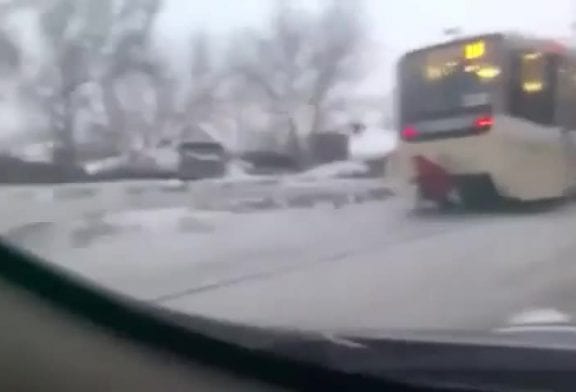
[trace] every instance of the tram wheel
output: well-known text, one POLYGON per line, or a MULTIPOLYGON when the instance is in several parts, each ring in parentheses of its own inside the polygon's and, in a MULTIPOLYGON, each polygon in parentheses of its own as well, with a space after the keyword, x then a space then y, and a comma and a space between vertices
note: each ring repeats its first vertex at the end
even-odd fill
POLYGON ((465 207, 475 209, 491 208, 497 206, 502 200, 495 187, 490 177, 486 175, 480 175, 476 176, 464 176, 457 179, 458 194, 465 207))

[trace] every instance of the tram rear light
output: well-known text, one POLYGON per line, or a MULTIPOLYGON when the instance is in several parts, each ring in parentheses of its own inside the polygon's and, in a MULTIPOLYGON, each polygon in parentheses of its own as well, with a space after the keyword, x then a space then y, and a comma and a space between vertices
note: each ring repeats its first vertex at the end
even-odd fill
POLYGON ((474 123, 474 127, 475 131, 479 132, 483 132, 489 130, 494 124, 494 120, 492 116, 487 115, 483 115, 476 118, 475 117, 474 123))
POLYGON ((418 137, 419 136, 419 132, 413 127, 411 126, 407 126, 402 130, 401 135, 404 140, 412 140, 418 137))

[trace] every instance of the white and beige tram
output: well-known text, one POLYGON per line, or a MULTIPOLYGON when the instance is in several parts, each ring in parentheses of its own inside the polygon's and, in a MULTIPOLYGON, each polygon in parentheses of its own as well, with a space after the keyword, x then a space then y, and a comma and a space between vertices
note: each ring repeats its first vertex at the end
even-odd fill
POLYGON ((505 34, 491 34, 448 42, 414 51, 403 56, 398 65, 398 118, 401 141, 397 155, 402 176, 414 180, 418 185, 420 197, 441 203, 454 195, 466 204, 480 204, 502 198, 524 201, 557 198, 570 194, 576 187, 576 55, 569 49, 553 41, 505 34))

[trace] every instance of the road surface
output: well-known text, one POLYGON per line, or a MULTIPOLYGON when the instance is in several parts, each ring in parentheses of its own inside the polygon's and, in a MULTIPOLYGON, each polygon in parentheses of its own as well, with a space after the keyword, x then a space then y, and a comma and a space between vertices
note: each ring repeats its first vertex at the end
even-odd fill
POLYGON ((501 326, 516 313, 533 309, 551 309, 576 314, 576 204, 479 213, 465 212, 442 214, 431 212, 415 213, 411 200, 368 191, 365 183, 338 185, 328 181, 307 185, 322 197, 310 198, 305 186, 286 186, 270 183, 261 188, 247 187, 224 198, 221 186, 193 190, 157 192, 147 196, 134 191, 120 209, 118 200, 127 196, 104 197, 114 208, 104 213, 86 201, 68 201, 37 219, 38 209, 12 219, 20 225, 4 230, 11 239, 59 266, 114 290, 178 311, 252 324, 338 331, 375 330, 484 330, 501 326))

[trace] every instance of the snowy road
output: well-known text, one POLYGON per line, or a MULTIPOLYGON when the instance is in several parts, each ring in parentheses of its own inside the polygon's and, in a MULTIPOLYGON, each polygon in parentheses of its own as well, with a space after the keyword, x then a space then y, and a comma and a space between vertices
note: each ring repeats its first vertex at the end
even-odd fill
MULTIPOLYGON (((348 330, 425 329, 485 329, 501 325, 512 315, 520 311, 537 308, 553 308, 576 314, 576 205, 572 203, 551 208, 487 213, 415 214, 410 201, 398 197, 386 198, 363 191, 347 198, 354 185, 327 183, 313 185, 322 197, 313 198, 300 187, 283 188, 272 184, 233 193, 229 200, 209 196, 209 187, 200 192, 135 193, 128 197, 130 207, 117 208, 103 216, 97 208, 70 219, 73 208, 81 211, 80 200, 63 203, 62 212, 44 210, 44 219, 9 233, 11 238, 57 264, 115 290, 180 311, 243 322, 315 329, 348 330), (268 195, 255 201, 254 195, 268 195), (49 213, 55 218, 47 222, 49 213)), ((12 219, 22 221, 24 213, 12 219)), ((358 189, 368 186, 359 182, 358 189)))

